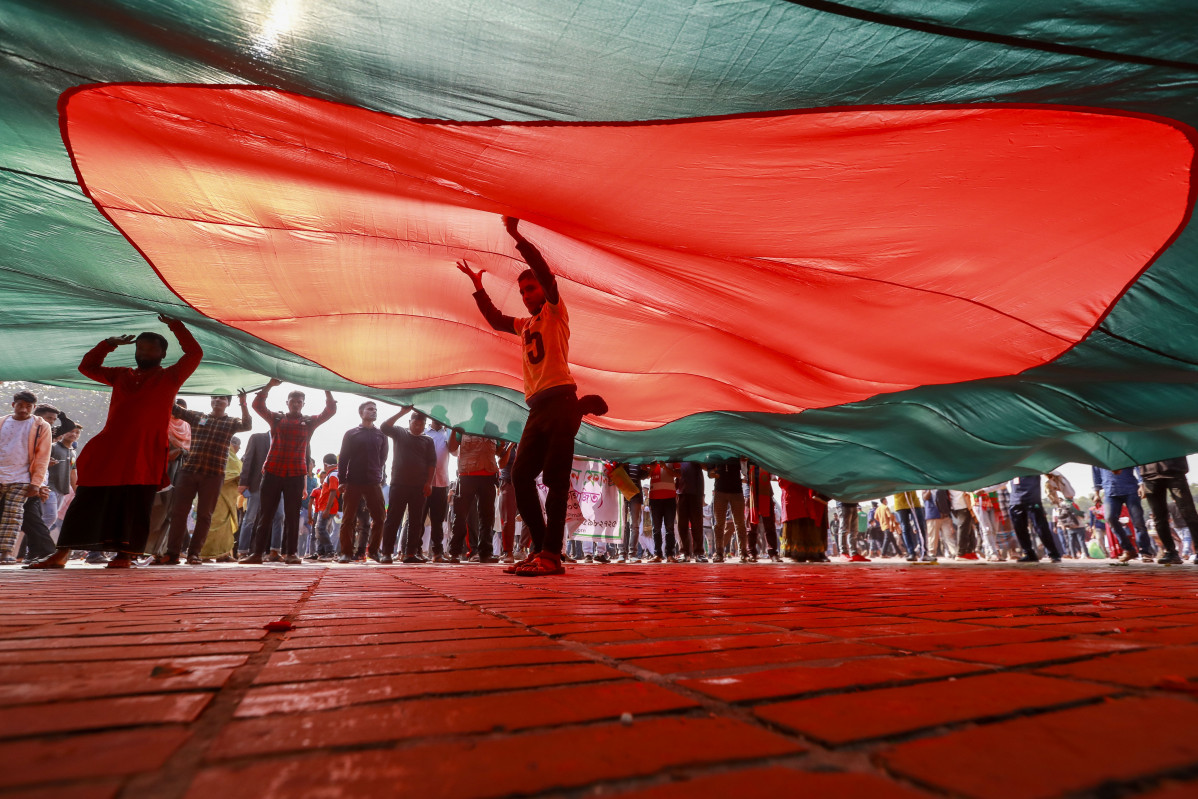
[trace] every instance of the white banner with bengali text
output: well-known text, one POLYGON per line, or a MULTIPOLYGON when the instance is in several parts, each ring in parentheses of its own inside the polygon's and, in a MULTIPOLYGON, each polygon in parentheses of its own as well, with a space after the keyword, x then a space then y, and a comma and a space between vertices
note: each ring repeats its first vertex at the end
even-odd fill
MULTIPOLYGON (((620 537, 619 522, 620 504, 618 491, 608 476, 602 461, 574 458, 570 481, 570 495, 567 507, 566 528, 568 537, 589 540, 618 541, 620 537)), ((537 485, 543 506, 548 491, 538 476, 537 485)))

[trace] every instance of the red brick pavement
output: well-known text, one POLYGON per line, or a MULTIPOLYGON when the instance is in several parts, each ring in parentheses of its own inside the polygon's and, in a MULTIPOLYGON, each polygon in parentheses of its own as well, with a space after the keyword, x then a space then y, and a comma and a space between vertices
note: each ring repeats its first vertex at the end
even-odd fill
POLYGON ((0 797, 207 799, 416 795, 462 797, 621 795, 653 799, 786 796, 1031 798, 1098 796, 1167 799, 1198 796, 1198 568, 1086 564, 901 566, 896 564, 576 566, 560 579, 521 580, 482 566, 173 567, 118 573, 78 565, 57 573, 0 570, 0 797), (268 632, 263 625, 282 619, 292 629, 268 632))

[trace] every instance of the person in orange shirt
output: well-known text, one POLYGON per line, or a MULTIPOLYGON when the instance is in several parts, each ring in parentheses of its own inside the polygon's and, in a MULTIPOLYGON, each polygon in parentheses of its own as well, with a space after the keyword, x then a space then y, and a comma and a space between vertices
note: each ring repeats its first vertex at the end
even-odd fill
POLYGON ((493 304, 482 285, 483 270, 473 271, 465 260, 457 262, 458 268, 471 279, 475 287, 474 298, 483 316, 495 330, 521 336, 524 389, 529 412, 511 471, 517 506, 533 543, 530 556, 507 570, 525 577, 565 573, 561 560, 574 440, 584 415, 604 415, 608 405, 598 395, 577 396, 577 389, 569 367, 569 316, 554 275, 540 253, 518 230, 519 219, 504 217, 504 224, 518 251, 530 268, 518 275, 519 291, 530 317, 516 318, 502 314, 493 304), (535 481, 538 473, 548 490, 543 516, 535 481))

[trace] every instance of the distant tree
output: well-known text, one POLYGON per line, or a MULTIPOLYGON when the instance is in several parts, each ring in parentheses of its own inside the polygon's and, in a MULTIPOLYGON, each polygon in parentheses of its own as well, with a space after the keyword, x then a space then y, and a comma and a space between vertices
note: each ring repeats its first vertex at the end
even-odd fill
POLYGON ((48 403, 54 405, 67 414, 70 419, 83 426, 83 431, 78 443, 81 449, 88 439, 102 428, 107 418, 110 396, 109 392, 84 389, 68 388, 18 381, 2 381, 0 385, 0 415, 10 411, 11 396, 21 390, 31 391, 38 397, 39 403, 48 403))

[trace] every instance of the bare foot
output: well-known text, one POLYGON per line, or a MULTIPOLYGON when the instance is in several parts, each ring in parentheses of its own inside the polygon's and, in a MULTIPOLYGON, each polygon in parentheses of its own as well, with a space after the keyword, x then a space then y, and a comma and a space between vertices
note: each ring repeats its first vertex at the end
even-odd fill
POLYGON ((70 555, 70 549, 57 549, 54 553, 34 562, 25 565, 23 568, 28 569, 57 569, 64 568, 70 555))

